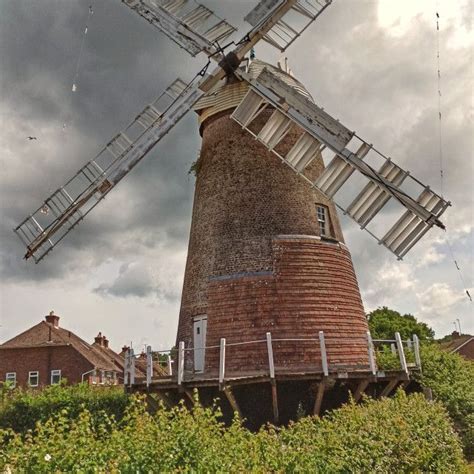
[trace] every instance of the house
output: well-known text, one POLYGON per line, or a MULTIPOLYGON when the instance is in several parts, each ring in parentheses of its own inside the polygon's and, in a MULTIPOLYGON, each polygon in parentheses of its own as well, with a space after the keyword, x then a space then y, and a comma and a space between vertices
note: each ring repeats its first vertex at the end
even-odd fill
POLYGON ((441 341, 440 345, 442 349, 450 353, 457 353, 462 356, 470 360, 474 360, 474 336, 466 334, 460 334, 455 330, 451 335, 446 337, 441 341))
POLYGON ((51 311, 44 320, 20 334, 0 345, 0 381, 8 381, 15 386, 28 387, 38 387, 58 383, 65 378, 71 384, 85 382, 92 384, 108 384, 113 385, 123 382, 124 359, 110 348, 108 339, 100 333, 91 345, 67 329, 60 327, 59 323, 60 317, 51 311))

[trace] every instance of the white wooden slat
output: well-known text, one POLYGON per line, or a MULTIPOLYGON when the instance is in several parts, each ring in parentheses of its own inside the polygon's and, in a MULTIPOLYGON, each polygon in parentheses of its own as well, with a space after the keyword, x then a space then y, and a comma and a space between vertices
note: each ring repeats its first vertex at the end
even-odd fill
POLYGON ((190 27, 198 30, 200 26, 206 22, 212 15, 212 13, 209 9, 202 5, 198 5, 196 8, 191 11, 180 17, 183 22, 190 27))
POLYGON ((258 139, 267 146, 268 149, 271 150, 283 139, 290 129, 293 123, 289 118, 277 110, 275 110, 260 131, 257 136, 258 139))
POLYGON ((222 20, 211 27, 203 33, 205 37, 208 41, 212 43, 215 41, 219 41, 226 38, 235 31, 235 28, 224 20, 222 20))
POLYGON ((285 160, 299 172, 302 172, 311 163, 313 159, 317 157, 320 152, 321 148, 320 142, 307 133, 305 131, 289 151, 285 157, 285 160))
MULTIPOLYGON (((389 193, 372 181, 370 181, 347 208, 347 213, 363 227, 369 223, 388 201, 392 197, 389 193)), ((390 161, 385 161, 378 172, 382 176, 388 181, 398 186, 404 181, 408 173, 390 161)))
POLYGON ((144 108, 144 110, 136 117, 135 122, 140 125, 145 129, 149 128, 159 119, 161 115, 159 111, 151 105, 149 105, 144 108))
POLYGON ((132 142, 122 131, 108 143, 106 147, 109 152, 116 158, 126 153, 131 146, 132 142))
POLYGON ((161 2, 162 7, 166 9, 169 12, 174 15, 179 15, 179 11, 183 9, 185 5, 186 5, 190 2, 187 0, 172 0, 168 1, 165 1, 161 2))
POLYGON ((248 92, 245 96, 242 101, 234 111, 231 116, 233 119, 243 127, 247 127, 250 123, 258 114, 262 107, 265 103, 264 99, 258 94, 253 91, 250 88, 248 92))

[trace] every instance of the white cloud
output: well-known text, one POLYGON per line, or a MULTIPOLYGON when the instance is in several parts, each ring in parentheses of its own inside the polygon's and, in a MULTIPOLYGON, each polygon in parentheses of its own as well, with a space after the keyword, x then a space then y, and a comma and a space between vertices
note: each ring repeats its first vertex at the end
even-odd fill
POLYGON ((419 315, 426 320, 435 323, 439 319, 453 318, 454 320, 457 316, 455 310, 458 304, 465 301, 466 296, 461 293, 457 288, 454 288, 445 283, 434 283, 425 290, 423 290, 417 293, 417 297, 420 303, 420 308, 419 315))

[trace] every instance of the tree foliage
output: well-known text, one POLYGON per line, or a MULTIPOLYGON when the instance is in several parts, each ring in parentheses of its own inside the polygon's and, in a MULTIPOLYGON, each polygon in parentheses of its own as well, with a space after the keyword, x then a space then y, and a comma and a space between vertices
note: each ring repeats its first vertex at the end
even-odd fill
POLYGON ((395 332, 399 332, 402 339, 411 339, 415 333, 421 341, 432 341, 434 337, 434 332, 427 324, 418 321, 413 315, 409 314, 402 315, 398 312, 385 307, 381 307, 369 313, 367 316, 372 337, 375 339, 393 339, 395 332))
POLYGON ((121 421, 102 413, 99 423, 89 410, 84 410, 73 420, 65 409, 47 421, 38 423, 35 431, 22 436, 10 430, 0 431, 0 471, 29 472, 255 472, 313 472, 324 473, 347 472, 464 472, 465 468, 459 443, 442 404, 427 402, 421 394, 407 396, 401 390, 394 398, 377 401, 367 399, 360 405, 350 403, 323 419, 316 417, 304 418, 286 428, 265 427, 257 433, 250 433, 237 418, 230 427, 223 426, 218 408, 204 408, 197 403, 191 413, 182 405, 171 410, 159 409, 153 416, 148 413, 142 399, 133 399, 121 421))

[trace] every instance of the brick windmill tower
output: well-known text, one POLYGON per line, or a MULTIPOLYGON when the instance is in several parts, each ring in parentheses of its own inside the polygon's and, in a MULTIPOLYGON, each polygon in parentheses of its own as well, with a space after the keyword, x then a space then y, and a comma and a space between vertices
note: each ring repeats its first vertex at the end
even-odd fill
MULTIPOLYGON (((256 419, 271 405, 274 420, 278 420, 279 408, 288 420, 295 412, 302 393, 311 392, 314 413, 318 413, 328 381, 353 380, 356 399, 373 379, 379 381, 352 261, 341 232, 336 206, 400 259, 434 226, 444 227, 439 218, 450 204, 313 102, 306 89, 283 68, 276 68, 260 61, 246 62, 247 53, 261 40, 283 52, 322 14, 332 0, 261 0, 244 19, 252 26, 240 41, 227 42, 236 29, 204 6, 190 0, 121 0, 126 5, 193 56, 203 52, 209 60, 191 81, 175 80, 155 101, 148 105, 91 160, 14 229, 26 248, 25 258, 33 257, 37 264, 84 219, 192 108, 198 113, 202 140, 201 156, 195 165, 196 185, 190 241, 179 320, 177 370, 155 383, 154 390, 165 396, 174 390, 176 396, 198 387, 203 397, 214 396, 216 387, 224 392, 232 408, 256 419)), ((153 367, 151 350, 148 357, 146 391, 152 386, 153 367)), ((398 378, 390 379, 384 393, 396 385, 398 378)))
MULTIPOLYGON (((237 124, 230 116, 249 90, 248 82, 229 80, 210 95, 200 100, 194 108, 198 114, 202 145, 200 156, 195 166, 196 183, 189 248, 183 289, 177 341, 185 341, 186 347, 195 347, 194 360, 187 358, 188 369, 193 363, 195 371, 212 374, 218 372, 218 351, 204 351, 203 346, 218 346, 221 338, 225 338, 227 343, 226 370, 242 374, 266 368, 268 364, 266 344, 232 348, 229 344, 247 341, 264 340, 268 331, 275 340, 317 338, 320 331, 324 331, 329 359, 332 367, 368 366, 366 333, 368 328, 350 254, 345 244, 334 202, 281 163, 279 158, 237 124)), ((278 369, 296 372, 321 362, 319 346, 314 342, 306 344, 296 341, 281 341, 273 344, 273 355, 278 369)), ((311 100, 309 93, 296 79, 281 69, 256 60, 247 67, 250 77, 257 77, 265 67, 304 98, 311 100)), ((325 169, 321 154, 318 148, 305 169, 310 181, 316 181, 325 169)), ((289 130, 279 146, 283 153, 290 151, 300 136, 295 127, 289 130)), ((258 118, 262 123, 269 118, 270 110, 258 118)))

